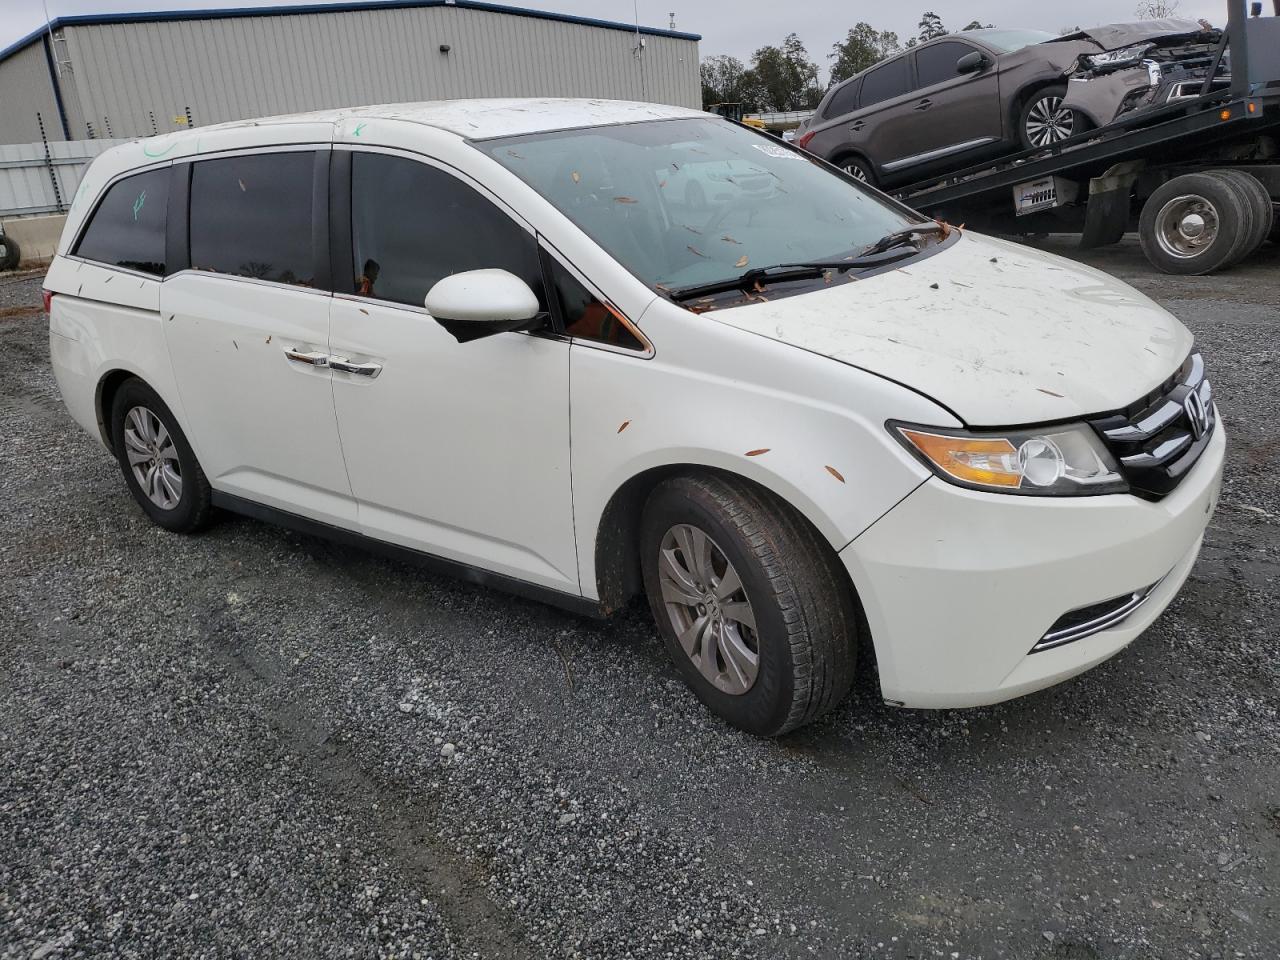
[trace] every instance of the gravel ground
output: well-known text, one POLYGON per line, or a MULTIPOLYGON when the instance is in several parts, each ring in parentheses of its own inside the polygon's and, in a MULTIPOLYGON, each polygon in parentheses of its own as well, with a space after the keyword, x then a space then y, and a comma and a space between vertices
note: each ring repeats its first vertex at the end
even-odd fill
POLYGON ((0 638, 0 957, 740 957, 1159 958, 1275 958, 1280 952, 1280 693, 1276 654, 1280 549, 1280 334, 1280 247, 1223 277, 1178 279, 1153 274, 1130 242, 1085 257, 1158 298, 1194 329, 1233 436, 1222 502, 1191 580, 1171 609, 1129 650, 1073 682, 1005 705, 973 711, 908 712, 880 706, 868 681, 831 717, 778 743, 751 739, 710 718, 677 681, 642 610, 603 625, 231 516, 197 538, 176 537, 150 525, 129 498, 115 464, 65 414, 49 371, 38 279, 0 283, 0 608, 9 610, 0 638))

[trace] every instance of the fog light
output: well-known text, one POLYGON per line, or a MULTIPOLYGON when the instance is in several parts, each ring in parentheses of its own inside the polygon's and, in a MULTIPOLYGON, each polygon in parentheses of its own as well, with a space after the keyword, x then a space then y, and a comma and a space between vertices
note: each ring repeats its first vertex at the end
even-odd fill
POLYGON ((1065 467, 1065 459, 1060 449, 1049 439, 1042 437, 1034 437, 1025 441, 1018 449, 1018 463, 1024 479, 1035 486, 1046 487, 1056 483, 1063 475, 1065 467))

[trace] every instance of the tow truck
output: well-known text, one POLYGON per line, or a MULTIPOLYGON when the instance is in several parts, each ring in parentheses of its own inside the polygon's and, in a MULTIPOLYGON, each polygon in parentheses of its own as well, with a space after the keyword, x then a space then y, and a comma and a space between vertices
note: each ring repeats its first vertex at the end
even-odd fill
POLYGON ((1262 3, 1229 0, 1227 25, 1215 53, 1215 61, 1198 95, 1126 116, 1110 124, 1056 143, 893 188, 896 198, 936 219, 1007 234, 1077 233, 1084 249, 1116 243, 1128 230, 1136 228, 1145 255, 1157 269, 1173 274, 1206 274, 1231 266, 1256 251, 1268 237, 1280 241, 1280 0, 1273 0, 1274 16, 1262 16, 1262 3), (1213 89, 1219 66, 1229 65, 1230 84, 1213 89))

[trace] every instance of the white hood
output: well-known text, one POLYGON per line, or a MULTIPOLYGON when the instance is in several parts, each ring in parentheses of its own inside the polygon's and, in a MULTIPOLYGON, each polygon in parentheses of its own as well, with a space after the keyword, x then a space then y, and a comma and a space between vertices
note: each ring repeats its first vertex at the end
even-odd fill
POLYGON ((1121 408, 1144 396, 1172 374, 1190 351, 1194 339, 1176 318, 1141 293, 1100 271, 1008 242, 967 233, 948 248, 861 281, 837 276, 829 288, 805 294, 715 311, 706 317, 850 364, 913 387, 952 409, 969 426, 1001 426, 1073 418, 1121 408))

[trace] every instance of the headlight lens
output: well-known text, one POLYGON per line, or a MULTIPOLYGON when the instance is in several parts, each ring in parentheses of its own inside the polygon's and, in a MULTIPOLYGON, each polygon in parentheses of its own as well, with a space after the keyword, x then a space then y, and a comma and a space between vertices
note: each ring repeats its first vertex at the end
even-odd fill
POLYGON ((1081 57, 1083 64, 1090 69, 1097 70, 1112 69, 1136 64, 1140 62, 1148 51, 1152 48, 1152 44, 1142 43, 1114 50, 1081 57))
POLYGON ((1094 431, 1085 424, 1061 425, 1048 428, 989 432, 972 432, 890 423, 890 428, 919 459, 943 479, 969 488, 1025 495, 1072 496, 1125 492, 1129 489, 1116 463, 1094 431))

